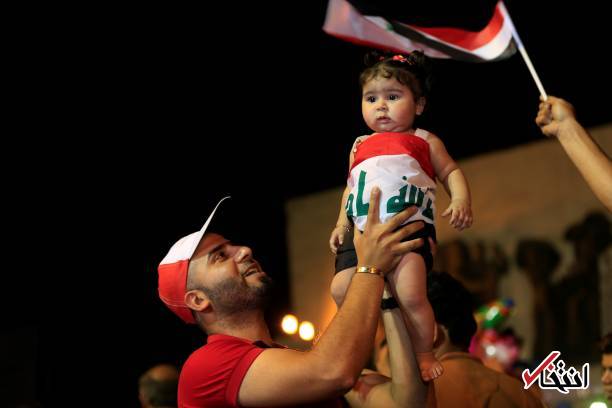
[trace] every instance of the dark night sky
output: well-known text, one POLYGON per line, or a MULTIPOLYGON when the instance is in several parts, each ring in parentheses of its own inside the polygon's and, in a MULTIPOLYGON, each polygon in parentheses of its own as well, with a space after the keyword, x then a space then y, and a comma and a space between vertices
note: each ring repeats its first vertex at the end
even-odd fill
MULTIPOLYGON (((45 113, 36 128, 57 135, 39 142, 30 150, 28 163, 41 165, 23 181, 10 186, 23 201, 16 201, 14 211, 28 211, 27 224, 14 232, 16 242, 25 242, 40 224, 48 227, 41 253, 22 246, 19 253, 35 272, 16 276, 17 287, 28 288, 34 275, 42 303, 24 302, 20 291, 5 299, 7 311, 17 300, 21 306, 4 321, 8 331, 26 326, 36 327, 39 343, 36 362, 38 394, 43 401, 60 401, 73 382, 85 386, 89 381, 106 390, 98 401, 124 406, 135 403, 135 379, 147 367, 162 360, 179 364, 202 340, 196 330, 187 330, 157 302, 155 267, 176 239, 199 228, 218 199, 227 193, 235 197, 221 212, 220 230, 254 248, 255 254, 279 285, 277 314, 288 310, 284 205, 286 199, 342 185, 345 180, 348 150, 355 137, 368 131, 361 120, 358 82, 364 49, 327 36, 321 29, 327 1, 309 1, 297 6, 254 3, 238 7, 232 3, 205 10, 163 6, 121 11, 98 10, 103 18, 91 27, 88 18, 51 25, 53 30, 33 36, 26 51, 35 62, 26 71, 39 88, 45 113)), ((427 115, 420 125, 439 134, 456 160, 543 139, 534 123, 539 93, 518 53, 509 60, 477 64, 434 60, 436 82, 427 115)), ((564 97, 573 103, 583 124, 593 126, 612 121, 609 103, 601 102, 610 90, 607 22, 595 0, 562 5, 554 0, 506 3, 548 93, 564 97)), ((467 2, 475 9, 487 10, 493 1, 467 2)), ((429 12, 441 3, 431 2, 422 11, 429 12)))

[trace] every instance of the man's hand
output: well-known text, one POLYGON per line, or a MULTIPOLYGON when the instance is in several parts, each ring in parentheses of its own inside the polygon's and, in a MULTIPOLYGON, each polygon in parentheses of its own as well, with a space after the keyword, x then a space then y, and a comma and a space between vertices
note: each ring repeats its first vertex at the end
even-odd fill
POLYGON ((380 191, 376 186, 371 191, 367 221, 363 233, 355 229, 354 236, 355 248, 360 265, 378 267, 384 274, 396 266, 402 255, 419 247, 424 243, 420 238, 404 242, 400 242, 403 238, 417 231, 423 227, 423 222, 418 222, 409 224, 400 228, 403 223, 416 213, 416 207, 410 207, 397 214, 384 224, 380 223, 379 209, 380 191))

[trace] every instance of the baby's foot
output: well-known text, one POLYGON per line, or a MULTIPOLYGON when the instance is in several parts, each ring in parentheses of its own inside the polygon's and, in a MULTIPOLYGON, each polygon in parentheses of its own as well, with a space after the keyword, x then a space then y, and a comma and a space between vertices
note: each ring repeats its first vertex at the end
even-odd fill
POLYGON ((419 367, 423 381, 427 382, 432 380, 442 375, 444 370, 440 362, 434 356, 433 352, 423 352, 421 353, 417 352, 416 357, 419 367))

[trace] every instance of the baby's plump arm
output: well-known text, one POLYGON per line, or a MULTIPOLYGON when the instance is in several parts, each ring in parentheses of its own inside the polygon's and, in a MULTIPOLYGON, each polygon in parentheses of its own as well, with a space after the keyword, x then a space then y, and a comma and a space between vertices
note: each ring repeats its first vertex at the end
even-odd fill
POLYGON ((339 213, 336 225, 336 227, 341 226, 345 228, 349 228, 350 227, 350 223, 346 214, 346 209, 345 209, 348 196, 350 192, 350 190, 348 186, 347 185, 344 190, 342 197, 341 202, 339 213))
POLYGON ((469 227, 472 223, 471 202, 471 196, 466 177, 456 163, 448 153, 443 143, 437 136, 430 134, 428 140, 430 147, 430 154, 436 175, 445 188, 451 200, 449 207, 442 213, 442 216, 452 215, 449 223, 459 230, 469 227))
MULTIPOLYGON (((344 190, 341 200, 341 203, 336 224, 332 231, 329 241, 331 251, 335 254, 339 246, 343 244, 345 234, 350 229, 351 223, 346 214, 346 205, 350 190, 347 184, 344 190)), ((361 138, 357 138, 351 149, 349 156, 349 170, 354 162, 354 155, 355 145, 359 142, 361 138)))

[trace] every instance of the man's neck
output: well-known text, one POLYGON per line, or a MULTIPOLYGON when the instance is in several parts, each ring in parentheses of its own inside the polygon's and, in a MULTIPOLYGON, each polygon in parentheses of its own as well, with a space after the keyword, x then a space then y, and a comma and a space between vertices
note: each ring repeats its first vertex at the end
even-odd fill
POLYGON ((251 312, 249 313, 243 313, 239 316, 233 315, 233 316, 220 319, 207 330, 210 334, 222 334, 247 339, 252 341, 261 340, 267 343, 273 342, 262 312, 251 312))

